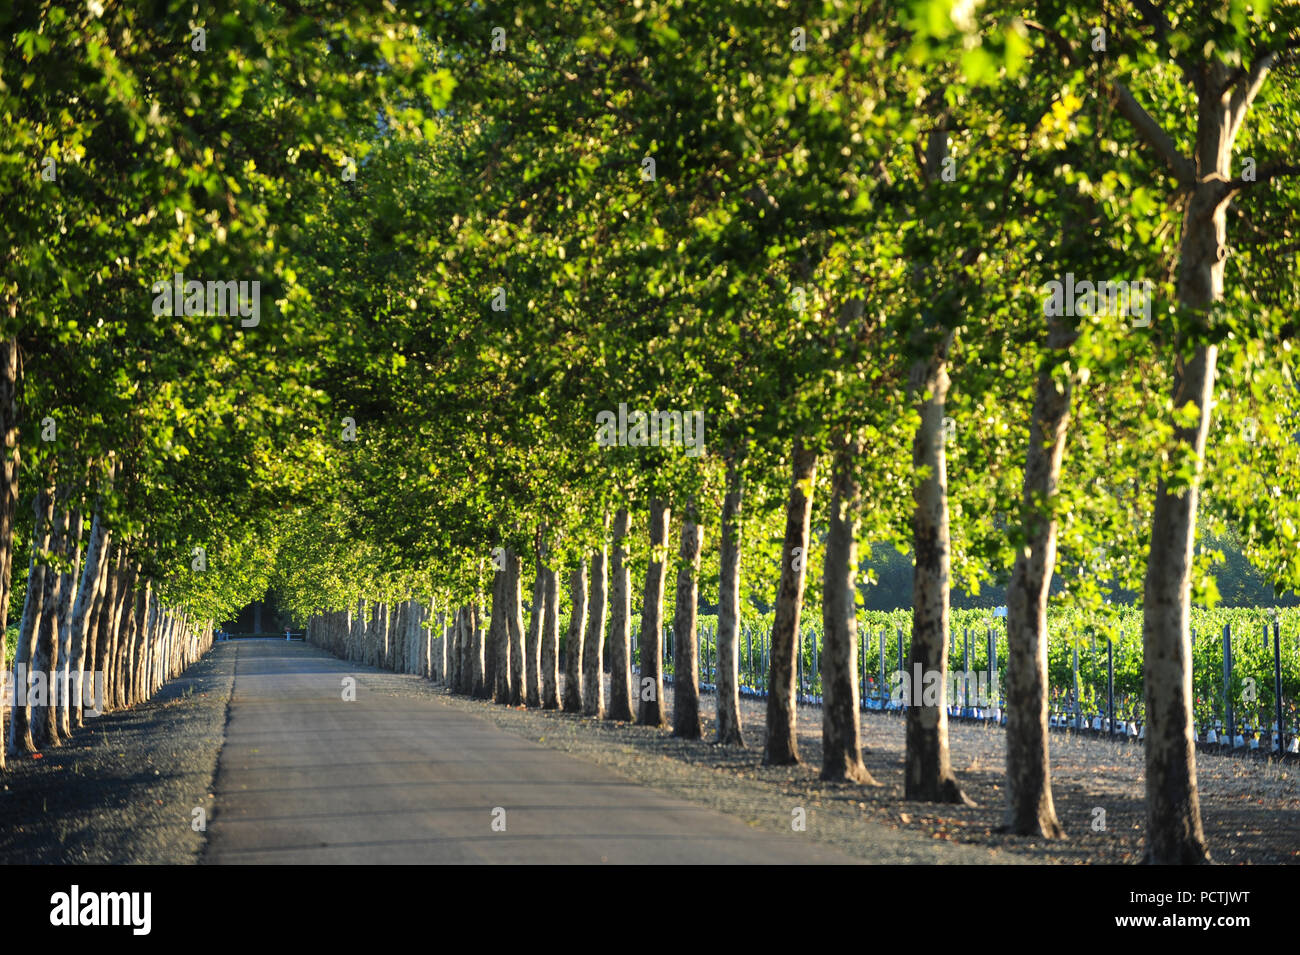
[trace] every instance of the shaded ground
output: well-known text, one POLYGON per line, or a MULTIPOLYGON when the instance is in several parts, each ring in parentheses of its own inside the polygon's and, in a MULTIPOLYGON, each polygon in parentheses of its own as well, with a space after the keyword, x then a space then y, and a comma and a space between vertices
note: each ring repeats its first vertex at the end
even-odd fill
MULTIPOLYGON (((518 710, 458 697, 424 680, 344 663, 302 644, 222 644, 143 708, 95 719, 67 746, 32 757, 14 757, 0 784, 0 862, 183 863, 198 861, 206 838, 190 826, 197 805, 208 810, 209 861, 353 861, 359 853, 384 861, 527 861, 543 846, 566 846, 554 859, 591 856, 592 828, 591 810, 604 811, 606 820, 640 814, 641 829, 620 848, 638 861, 693 842, 684 833, 715 809, 766 847, 774 838, 812 862, 844 858, 896 862, 1134 862, 1140 857, 1144 821, 1142 748, 1064 733, 1052 734, 1054 790, 1069 841, 1050 844, 996 833, 1002 810, 1003 730, 959 723, 950 728, 954 766, 976 809, 902 801, 903 721, 887 714, 862 714, 868 766, 882 787, 827 786, 816 779, 820 755, 820 710, 800 707, 801 767, 761 767, 763 701, 742 700, 747 750, 675 739, 667 732, 556 713, 518 710), (509 836, 486 829, 488 802, 511 811, 509 836), (341 675, 356 676, 359 703, 343 704, 337 688, 341 675), (555 763, 545 757, 547 746, 582 758, 555 763), (807 832, 793 833, 790 822, 799 808, 807 818, 807 832), (1106 831, 1093 831, 1094 807, 1106 810, 1106 831), (224 774, 213 788, 219 753, 224 774)), ((1214 858, 1222 862, 1280 863, 1300 861, 1300 795, 1295 764, 1200 754, 1198 760, 1203 815, 1214 858)), ((711 861, 744 861, 746 839, 732 836, 694 845, 711 861)), ((706 738, 713 728, 713 698, 705 695, 702 705, 706 738)), ((775 861, 766 848, 757 861, 775 861)))
MULTIPOLYGON (((817 778, 821 757, 821 708, 801 705, 798 716, 800 754, 805 763, 796 767, 761 767, 765 701, 741 699, 746 750, 672 738, 669 732, 546 711, 519 711, 457 696, 426 684, 425 692, 443 693, 454 706, 487 713, 505 729, 612 767, 640 781, 739 815, 765 802, 809 806, 809 834, 852 853, 857 828, 867 821, 926 839, 978 848, 992 862, 992 850, 1008 850, 1022 862, 1131 864, 1140 860, 1145 823, 1144 756, 1141 746, 1066 732, 1052 732, 1051 744, 1054 802, 1069 839, 1055 842, 999 834, 1004 802, 1005 733, 1001 728, 976 724, 950 724, 952 762, 965 792, 979 804, 973 808, 903 801, 904 720, 891 714, 864 712, 861 720, 866 765, 881 786, 877 788, 824 784, 817 778), (1105 812, 1105 831, 1092 829, 1098 807, 1105 812)), ((1198 753, 1198 773, 1203 821, 1215 862, 1269 864, 1300 862, 1300 767, 1296 763, 1198 753)), ((706 740, 714 734, 714 697, 705 694, 700 700, 706 740)))
POLYGON ((223 651, 210 653, 179 678, 168 683, 152 701, 132 710, 90 719, 65 745, 43 751, 38 759, 28 755, 9 757, 9 768, 0 778, 0 863, 118 864, 123 863, 180 864, 197 862, 205 838, 193 828, 195 807, 212 812, 211 786, 222 741, 237 649, 234 645, 223 645, 223 651))

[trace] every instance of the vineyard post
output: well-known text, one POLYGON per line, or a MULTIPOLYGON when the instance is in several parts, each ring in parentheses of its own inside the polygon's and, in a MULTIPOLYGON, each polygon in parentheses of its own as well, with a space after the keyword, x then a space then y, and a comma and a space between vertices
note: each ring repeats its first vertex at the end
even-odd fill
POLYGON ((969 651, 970 647, 969 640, 969 628, 963 628, 963 706, 961 716, 966 717, 969 712, 969 681, 966 676, 970 671, 969 658, 969 651))
POLYGON ((1280 658, 1280 631, 1279 622, 1274 610, 1273 625, 1274 655, 1275 669, 1275 707, 1278 747, 1279 758, 1284 754, 1284 734, 1281 671, 1280 658))
POLYGON ((1224 627, 1223 640, 1223 669, 1224 709, 1226 724, 1226 742, 1230 748, 1234 738, 1234 722, 1232 706, 1231 689, 1232 654, 1231 647, 1231 623, 1226 623, 1224 627))
POLYGON ((870 632, 860 625, 859 631, 863 636, 859 646, 860 668, 859 697, 859 702, 860 708, 865 707, 866 701, 866 676, 867 672, 866 653, 866 634, 870 632))
POLYGON ((810 638, 812 646, 812 672, 810 678, 810 693, 813 688, 817 687, 820 675, 819 662, 818 636, 815 629, 810 629, 810 638))
MULTIPOLYGON (((988 662, 989 670, 988 685, 992 688, 996 687, 997 661, 997 650, 996 637, 993 629, 990 625, 986 632, 988 647, 988 662)), ((999 708, 995 706, 989 709, 999 708)), ((1000 699, 996 702, 1000 703, 1000 699)))
POLYGON ((885 658, 885 647, 887 636, 887 629, 882 629, 879 641, 879 684, 876 692, 881 699, 882 709, 885 701, 885 669, 886 665, 885 658))
POLYGON ((905 674, 907 671, 906 664, 903 653, 903 630, 900 625, 897 629, 899 672, 905 674))
POLYGON ((1107 653, 1107 684, 1108 706, 1108 719, 1107 726, 1108 736, 1113 737, 1114 733, 1114 678, 1113 659, 1114 645, 1113 640, 1108 638, 1107 653))
POLYGON ((1073 702, 1074 713, 1075 717, 1074 722, 1076 730, 1080 729, 1080 719, 1082 710, 1079 690, 1078 669, 1079 665, 1078 646, 1076 641, 1072 646, 1073 702))
POLYGON ((716 675, 718 667, 717 648, 717 622, 710 629, 710 635, 708 667, 710 675, 709 682, 716 687, 716 675))

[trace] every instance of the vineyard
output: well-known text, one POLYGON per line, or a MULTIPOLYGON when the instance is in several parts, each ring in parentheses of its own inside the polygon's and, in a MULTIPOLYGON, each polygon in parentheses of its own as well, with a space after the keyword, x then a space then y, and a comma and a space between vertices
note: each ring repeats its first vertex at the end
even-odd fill
MULTIPOLYGON (((1227 745, 1230 713, 1237 747, 1269 749, 1268 732, 1278 732, 1272 621, 1278 619, 1283 715, 1287 752, 1300 751, 1300 611, 1287 607, 1275 609, 1237 608, 1193 611, 1192 680, 1196 694, 1196 742, 1227 745), (1229 633, 1230 668, 1223 659, 1223 634, 1229 633)), ((1052 726, 1077 726, 1109 732, 1110 713, 1114 713, 1114 732, 1140 737, 1144 719, 1141 680, 1141 611, 1127 607, 1104 619, 1066 612, 1049 618, 1048 667, 1052 726)), ((949 700, 949 716, 1004 721, 1005 695, 976 705, 976 675, 988 674, 986 686, 1001 687, 1006 683, 1006 619, 975 608, 953 611, 950 668, 973 674, 960 684, 970 690, 965 699, 949 700), (997 679, 988 668, 992 659, 997 679)), ((910 611, 874 612, 859 616, 858 631, 862 644, 859 690, 863 709, 901 710, 890 678, 906 668, 905 630, 912 624, 910 611)), ((756 615, 741 628, 740 675, 741 694, 766 697, 771 616, 756 615)), ((809 626, 801 634, 798 683, 802 702, 822 703, 822 680, 818 663, 824 638, 819 626, 809 626)), ((718 617, 701 616, 701 689, 714 690, 718 655, 718 617)), ((666 673, 672 674, 672 629, 664 632, 666 673)))
MULTIPOLYGON (((1198 742, 1256 749, 1276 749, 1276 673, 1273 640, 1273 619, 1278 623, 1281 697, 1286 752, 1300 752, 1300 608, 1228 608, 1193 611, 1193 681, 1196 704, 1195 736, 1198 742), (1229 634, 1230 667, 1224 664, 1224 631, 1229 634)), ((1050 638, 1048 644, 1051 725, 1109 731, 1112 711, 1114 733, 1140 737, 1143 725, 1141 611, 1118 607, 1110 617, 1059 612, 1049 618, 1050 638)), ((986 610, 953 610, 950 669, 973 675, 958 684, 970 693, 962 699, 948 701, 949 716, 1004 721, 1005 696, 976 701, 976 689, 982 684, 995 688, 1005 687, 1007 659, 1005 618, 986 610)), ((892 675, 907 668, 905 634, 912 623, 910 611, 875 612, 859 616, 860 658, 859 691, 864 710, 902 710, 892 675)), ((743 623, 739 659, 739 678, 743 695, 766 696, 770 669, 769 640, 771 615, 754 614, 743 623)), ((824 636, 819 626, 806 626, 799 641, 798 682, 801 702, 821 703, 822 689, 819 661, 824 636)), ((701 689, 716 690, 717 616, 700 617, 701 689)), ((665 673, 673 674, 672 630, 665 630, 665 673)))

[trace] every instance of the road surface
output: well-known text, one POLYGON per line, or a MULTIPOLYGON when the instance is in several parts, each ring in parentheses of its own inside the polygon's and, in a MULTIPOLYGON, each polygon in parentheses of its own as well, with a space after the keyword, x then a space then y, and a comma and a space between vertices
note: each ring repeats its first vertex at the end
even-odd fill
POLYGON ((220 755, 204 862, 250 864, 444 863, 598 863, 627 864, 758 863, 849 863, 861 861, 812 842, 804 833, 763 831, 724 814, 640 786, 602 767, 519 738, 430 697, 384 695, 367 684, 381 682, 376 671, 346 663, 308 645, 269 640, 240 642, 225 742, 220 755), (344 678, 356 678, 355 701, 344 701, 344 678))

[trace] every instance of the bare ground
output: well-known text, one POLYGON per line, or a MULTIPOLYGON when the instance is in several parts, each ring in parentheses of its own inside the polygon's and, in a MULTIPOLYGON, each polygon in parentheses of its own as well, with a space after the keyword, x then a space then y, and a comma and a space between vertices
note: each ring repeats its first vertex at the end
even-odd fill
MULTIPOLYGON (((742 697, 741 712, 746 748, 721 747, 708 741, 715 727, 715 698, 707 693, 700 698, 705 740, 676 739, 671 732, 549 711, 514 709, 454 695, 424 682, 424 691, 442 694, 450 704, 480 712, 506 730, 611 767, 633 779, 751 820, 752 825, 786 825, 795 806, 807 809, 809 836, 868 859, 876 848, 861 844, 861 822, 868 820, 908 834, 975 850, 978 856, 924 861, 1132 864, 1141 860, 1145 822, 1144 757, 1141 744, 1113 741, 1068 731, 1054 731, 1050 741, 1055 805, 1068 839, 1040 840, 999 833, 1004 807, 1005 732, 1000 726, 950 722, 951 761, 965 793, 977 803, 975 808, 903 800, 904 720, 895 714, 862 712, 864 761, 880 787, 827 784, 818 779, 821 757, 821 710, 814 706, 799 706, 798 729, 801 765, 790 767, 761 766, 766 701, 742 697)), ((1230 864, 1296 864, 1300 859, 1300 763, 1263 758, 1243 758, 1202 752, 1196 757, 1202 814, 1213 861, 1230 864)), ((671 726, 672 687, 667 690, 671 726)))

